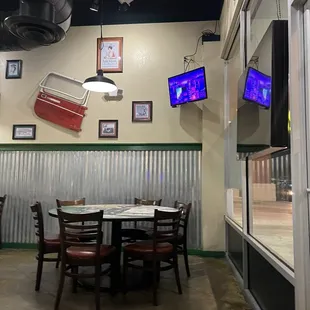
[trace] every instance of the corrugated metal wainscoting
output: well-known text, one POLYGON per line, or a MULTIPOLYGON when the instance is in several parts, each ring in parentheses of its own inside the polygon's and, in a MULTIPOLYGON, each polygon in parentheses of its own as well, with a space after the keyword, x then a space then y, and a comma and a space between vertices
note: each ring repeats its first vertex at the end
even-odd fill
MULTIPOLYGON (((260 184, 265 183, 274 183, 276 186, 276 193, 277 201, 292 201, 292 197, 291 190, 292 186, 291 175, 291 153, 290 149, 286 149, 275 153, 270 156, 263 157, 259 159, 252 161, 252 182, 260 184)), ((251 155, 251 153, 238 153, 238 160, 245 160, 246 157, 251 155)))
MULTIPOLYGON (((36 201, 40 201, 44 210, 45 231, 57 232, 58 227, 57 220, 48 216, 48 210, 56 207, 54 199, 77 199, 85 196, 87 204, 112 203, 132 203, 134 197, 140 197, 152 199, 163 199, 162 205, 172 206, 175 200, 194 203, 189 225, 189 247, 193 249, 201 249, 201 151, 45 151, 0 151, 0 195, 7 194, 8 197, 2 220, 3 230, 3 242, 10 243, 35 243, 34 225, 29 206, 36 201)), ((110 224, 105 223, 104 230, 105 242, 110 242, 110 224)))

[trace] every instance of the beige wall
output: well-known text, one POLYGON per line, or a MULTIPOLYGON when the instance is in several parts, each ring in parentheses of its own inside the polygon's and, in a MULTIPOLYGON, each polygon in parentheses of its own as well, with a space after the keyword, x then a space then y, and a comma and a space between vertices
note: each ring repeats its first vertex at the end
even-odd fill
MULTIPOLYGON (((193 53, 202 30, 214 28, 214 23, 193 23, 129 25, 104 27, 104 36, 124 36, 124 74, 110 74, 120 88, 124 88, 124 101, 105 103, 98 94, 92 94, 88 105, 89 109, 83 124, 83 131, 78 136, 44 121, 36 117, 33 112, 34 96, 37 92, 38 81, 49 71, 54 71, 83 80, 84 78, 94 74, 96 63, 96 39, 99 33, 99 27, 80 27, 71 29, 66 40, 60 44, 30 52, 0 54, 1 77, 0 86, 1 97, 0 108, 0 143, 12 143, 11 132, 13 123, 37 123, 38 143, 103 143, 97 139, 98 119, 119 119, 119 138, 116 143, 154 143, 203 142, 202 167, 202 204, 203 250, 224 251, 224 215, 225 211, 224 190, 224 130, 223 117, 224 87, 223 62, 220 58, 221 42, 209 42, 199 47, 195 60, 199 65, 205 65, 206 69, 209 99, 196 105, 189 105, 176 109, 170 109, 167 86, 167 77, 183 72, 183 56, 193 53), (131 104, 132 100, 154 100, 153 124, 131 124, 131 104), (24 59, 23 80, 4 80, 5 59, 24 59)), ((198 66, 190 66, 190 70, 198 66)))
POLYGON ((221 27, 221 31, 222 43, 224 44, 226 38, 236 9, 237 5, 239 0, 224 0, 223 9, 222 7, 221 21, 220 23, 221 27))
MULTIPOLYGON (((37 139, 34 143, 94 143, 111 142, 111 140, 98 140, 98 119, 119 119, 119 139, 114 142, 119 143, 194 143, 202 141, 202 111, 195 106, 170 109, 167 85, 167 77, 183 72, 183 59, 184 55, 192 54, 202 30, 214 27, 214 23, 198 22, 186 23, 122 25, 104 27, 104 36, 122 36, 124 40, 124 73, 108 74, 124 92, 124 99, 120 102, 104 102, 99 94, 91 94, 88 105, 89 109, 82 125, 82 132, 77 134, 47 122, 37 117, 33 111, 35 96, 38 91, 38 83, 49 71, 53 71, 82 80, 95 74, 96 66, 96 40, 100 33, 99 27, 72 27, 69 32, 65 41, 49 47, 45 47, 29 52, 0 53, 0 90, 1 94, 0 107, 0 143, 12 143, 12 124, 37 124, 37 139), (148 100, 153 101, 153 123, 139 124, 131 122, 132 100, 148 100), (5 73, 6 59, 23 59, 23 77, 19 80, 5 80, 5 73)), ((203 54, 201 59, 203 65, 206 58, 210 64, 219 55, 220 47, 218 43, 208 43, 208 48, 203 50, 203 54)), ((208 84, 212 86, 212 81, 217 74, 218 68, 206 67, 208 84)), ((217 89, 208 88, 210 98, 217 96, 217 89)))
MULTIPOLYGON (((209 82, 209 92, 213 94, 203 106, 202 139, 202 200, 203 246, 203 250, 216 251, 222 251, 225 249, 224 244, 224 225, 225 203, 224 170, 224 77, 224 63, 219 54, 215 50, 205 61, 208 68, 213 74, 212 78, 209 82)), ((209 45, 204 43, 204 54, 210 53, 209 45)), ((219 41, 218 45, 220 49, 221 44, 219 41)))
MULTIPOLYGON (((266 32, 270 25, 272 21, 278 19, 277 12, 277 6, 275 1, 263 0, 258 9, 256 13, 254 18, 252 19, 250 31, 251 34, 250 41, 248 44, 248 58, 252 57, 266 32)), ((281 14, 281 19, 286 20, 288 19, 288 9, 287 0, 280 0, 281 14)))

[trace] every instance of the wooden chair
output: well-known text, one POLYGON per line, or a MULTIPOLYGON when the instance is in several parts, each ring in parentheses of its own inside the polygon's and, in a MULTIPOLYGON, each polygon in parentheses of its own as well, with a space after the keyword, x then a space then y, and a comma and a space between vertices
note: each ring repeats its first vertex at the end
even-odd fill
MULTIPOLYGON (((82 206, 80 207, 85 206, 86 200, 85 198, 80 198, 82 199, 74 200, 62 200, 56 199, 57 208, 59 209, 60 208, 70 206, 75 206, 77 207, 82 206)), ((88 241, 92 241, 84 238, 80 240, 85 242, 88 241)), ((82 234, 83 230, 83 228, 81 231, 82 234)), ((81 224, 84 225, 84 223, 81 224)))
POLYGON ((56 199, 57 208, 59 208, 67 206, 84 206, 86 201, 86 199, 84 198, 82 198, 78 200, 62 200, 56 199))
POLYGON ((7 195, 2 196, 4 197, 0 197, 0 250, 2 247, 2 227, 1 223, 2 221, 2 216, 5 203, 7 196, 7 195))
POLYGON ((77 288, 77 280, 80 278, 95 278, 95 294, 96 310, 100 310, 100 282, 101 276, 110 272, 110 267, 102 272, 102 265, 106 263, 111 263, 115 249, 113 246, 107 245, 102 245, 102 230, 103 211, 83 214, 71 214, 63 212, 59 207, 58 212, 58 216, 60 228, 61 252, 61 271, 58 290, 55 303, 55 310, 59 308, 61 298, 64 284, 65 276, 72 278, 73 287, 72 285, 73 292, 76 292, 77 288), (79 266, 91 266, 95 267, 93 273, 79 273, 79 266), (84 238, 95 241, 91 242, 86 242, 76 241, 84 238), (80 233, 82 229, 84 233, 80 233))
POLYGON ((156 206, 160 206, 162 201, 162 199, 156 200, 149 200, 137 198, 134 198, 134 204, 137 205, 145 205, 156 206))
MULTIPOLYGON (((123 228, 121 232, 121 233, 123 240, 121 240, 125 243, 135 242, 138 240, 146 240, 148 239, 147 232, 150 228, 146 228, 142 227, 138 228, 137 222, 134 222, 134 228, 123 228)), ((137 198, 134 198, 134 204, 137 205, 157 206, 161 206, 162 199, 156 200, 149 200, 137 198)))
MULTIPOLYGON (((184 256, 184 260, 186 269, 187 276, 190 277, 190 271, 188 259, 187 239, 188 223, 192 205, 191 203, 187 204, 181 202, 175 201, 174 205, 174 209, 175 208, 183 211, 182 212, 180 223, 180 227, 178 235, 177 244, 177 248, 178 254, 180 254, 184 256)), ((147 232, 149 239, 153 238, 154 231, 152 230, 151 230, 147 232)), ((167 233, 163 232, 163 236, 167 237, 167 233)))
POLYGON ((153 276, 153 304, 158 306, 157 291, 158 282, 160 271, 164 271, 174 269, 177 286, 179 294, 182 294, 182 290, 180 281, 178 264, 177 245, 178 233, 182 212, 181 210, 174 212, 163 212, 155 209, 154 231, 153 240, 143 241, 138 242, 127 245, 124 247, 123 268, 123 277, 124 293, 127 293, 127 272, 129 267, 144 270, 144 272, 150 272, 153 276), (131 262, 141 260, 144 262, 143 266, 139 266, 131 262), (164 262, 168 265, 167 266, 161 267, 159 263, 164 262))
POLYGON ((184 256, 184 260, 187 274, 188 277, 190 277, 190 271, 188 259, 187 238, 188 226, 189 218, 192 206, 192 204, 191 203, 187 204, 176 201, 175 202, 174 207, 182 210, 182 214, 180 224, 180 231, 178 235, 178 240, 177 244, 178 254, 182 254, 184 256))
POLYGON ((44 228, 44 224, 42 211, 42 207, 40 202, 35 202, 37 203, 30 207, 33 214, 33 218, 35 221, 35 232, 38 239, 38 253, 36 257, 38 262, 36 278, 35 291, 39 291, 40 287, 43 267, 43 262, 56 262, 56 268, 58 268, 60 256, 60 242, 59 235, 45 235, 44 228), (50 254, 52 253, 58 254, 57 258, 46 258, 44 254, 50 254))

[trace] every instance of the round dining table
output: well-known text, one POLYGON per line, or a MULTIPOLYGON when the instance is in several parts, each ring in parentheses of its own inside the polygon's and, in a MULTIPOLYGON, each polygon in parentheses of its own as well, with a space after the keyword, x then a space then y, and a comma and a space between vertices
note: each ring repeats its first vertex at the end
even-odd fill
MULTIPOLYGON (((100 204, 96 205, 70 206, 62 207, 62 211, 74 214, 81 214, 95 212, 99 210, 104 210, 103 221, 111 222, 112 224, 111 244, 116 248, 116 256, 111 265, 111 283, 110 290, 113 292, 118 292, 121 288, 121 263, 122 241, 121 228, 122 230, 122 222, 150 221, 154 220, 155 209, 167 212, 177 212, 177 209, 171 207, 159 206, 120 204, 100 204)), ((56 208, 49 210, 49 215, 56 218, 58 217, 56 208)))

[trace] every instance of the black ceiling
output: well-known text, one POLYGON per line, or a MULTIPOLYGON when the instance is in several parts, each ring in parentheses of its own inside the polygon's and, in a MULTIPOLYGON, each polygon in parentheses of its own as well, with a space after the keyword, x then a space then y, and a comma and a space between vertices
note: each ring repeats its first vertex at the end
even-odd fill
MULTIPOLYGON (((122 12, 118 10, 119 4, 118 0, 104 0, 103 8, 104 6, 103 24, 118 24, 141 23, 172 22, 198 21, 219 20, 223 4, 223 0, 134 0, 127 12, 122 12)), ((72 25, 93 25, 100 24, 100 14, 89 10, 91 0, 75 0, 74 3, 73 20, 72 25)))
MULTIPOLYGON (((219 20, 223 4, 223 0, 134 0, 127 12, 122 12, 118 10, 119 6, 118 0, 104 0, 104 5, 103 24, 119 24, 142 23, 171 22, 200 21, 219 20)), ((100 14, 92 11, 89 8, 92 0, 74 0, 73 16, 72 25, 74 26, 89 25, 96 25, 100 24, 100 14)), ((0 0, 0 10, 11 9, 18 0, 0 0)))

